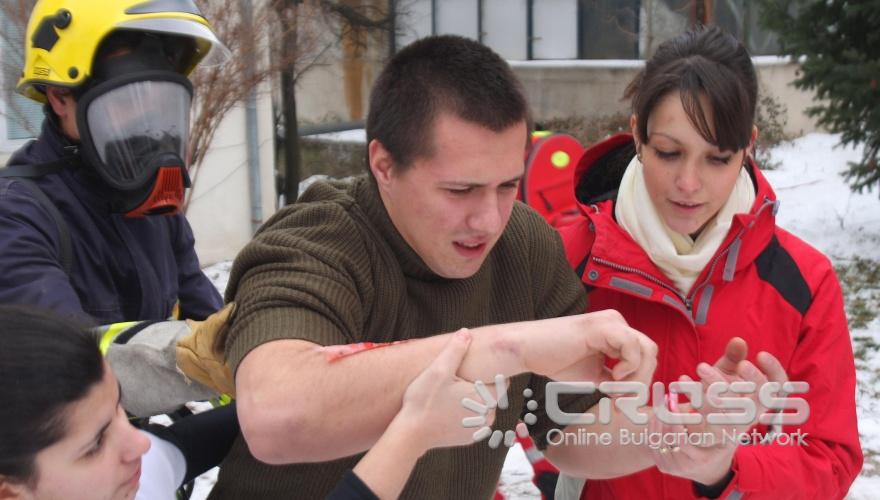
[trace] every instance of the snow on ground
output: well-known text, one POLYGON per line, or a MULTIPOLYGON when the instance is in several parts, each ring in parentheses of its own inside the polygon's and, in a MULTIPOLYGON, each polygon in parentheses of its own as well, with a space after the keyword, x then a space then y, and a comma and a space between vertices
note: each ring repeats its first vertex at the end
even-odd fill
POLYGON ((326 133, 309 135, 308 139, 314 139, 333 142, 343 142, 366 143, 366 131, 362 128, 357 129, 353 129, 336 132, 332 132, 326 133))
MULTIPOLYGON (((781 201, 776 223, 797 235, 831 257, 835 263, 842 263, 856 256, 880 261, 880 201, 876 192, 858 194, 852 193, 840 174, 846 170, 848 161, 858 161, 862 148, 844 148, 837 145, 839 136, 814 133, 773 149, 772 154, 773 160, 782 163, 779 169, 765 173, 781 201)), ((880 368, 880 352, 874 348, 864 358, 857 361, 859 387, 857 393, 859 428, 866 459, 866 464, 850 491, 848 498, 861 500, 874 499, 880 497, 880 471, 876 456, 880 455, 880 395, 877 391, 880 368)), ((880 345, 880 316, 864 327, 851 332, 852 338, 871 338, 874 345, 880 345)))
POLYGON ((876 192, 859 194, 852 193, 839 174, 846 169, 847 162, 860 159, 861 148, 844 148, 837 146, 837 135, 813 133, 776 148, 772 152, 773 161, 782 162, 779 169, 765 172, 781 203, 777 219, 779 225, 794 233, 836 260, 849 258, 856 255, 876 260, 880 258, 880 201, 876 192))
MULTIPOLYGON (((848 162, 859 159, 861 149, 836 147, 838 136, 814 133, 775 148, 772 152, 773 160, 782 163, 779 169, 765 172, 782 203, 777 218, 779 225, 801 237, 831 257, 836 262, 843 262, 855 256, 880 260, 880 202, 876 193, 853 194, 840 175, 848 162)), ((854 500, 874 499, 880 496, 880 388, 880 350, 874 349, 858 362, 859 391, 857 397, 862 444, 868 459, 862 473, 851 489, 848 498, 854 500)), ((502 472, 501 489, 512 500, 539 499, 539 493, 531 482, 531 468, 521 447, 517 444, 509 453, 502 472)), ((221 291, 225 288, 231 263, 225 262, 206 268, 205 272, 221 291)), ((874 344, 880 345, 880 316, 863 328, 852 332, 852 337, 873 339, 874 344)), ((205 499, 216 478, 215 469, 198 480, 193 500, 205 499)))
MULTIPOLYGON (((850 490, 849 499, 872 500, 880 497, 880 448, 880 397, 878 381, 880 374, 880 352, 876 349, 863 360, 857 360, 857 372, 858 388, 857 397, 858 423, 864 453, 866 457, 865 464, 861 473, 850 490)), ((866 336, 873 339, 874 345, 880 345, 880 317, 876 317, 866 328, 852 331, 853 338, 866 336)))
POLYGON ((203 271, 222 295, 224 294, 227 286, 232 265, 232 261, 223 261, 203 269, 203 271))
POLYGON ((499 488, 508 500, 524 500, 541 499, 540 492, 536 486, 532 482, 533 471, 523 449, 519 443, 516 443, 509 451, 503 467, 502 474, 499 483, 499 488))
POLYGON ((219 469, 215 467, 206 473, 196 478, 191 500, 205 500, 216 482, 219 469))

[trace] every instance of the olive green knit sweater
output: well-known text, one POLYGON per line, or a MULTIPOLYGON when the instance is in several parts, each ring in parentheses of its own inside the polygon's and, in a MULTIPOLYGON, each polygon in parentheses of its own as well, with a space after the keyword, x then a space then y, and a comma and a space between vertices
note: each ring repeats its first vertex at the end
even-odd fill
MULTIPOLYGON (((234 262, 226 298, 238 302, 238 312, 225 349, 234 371, 250 350, 269 341, 280 339, 304 339, 324 346, 364 341, 378 342, 425 337, 468 327, 560 316, 584 312, 586 304, 584 289, 566 261, 559 236, 534 211, 517 202, 506 230, 477 274, 467 279, 445 279, 434 274, 405 242, 390 221, 373 180, 364 176, 351 182, 315 183, 295 204, 284 209, 267 222, 234 262)), ((359 456, 324 463, 270 466, 259 463, 249 453, 243 439, 239 438, 223 466, 211 499, 258 499, 323 498, 357 461, 359 456)), ((493 451, 485 441, 466 447, 430 451, 419 461, 403 493, 404 498, 485 499, 491 497, 507 452, 503 445, 493 451)), ((514 377, 509 388, 510 409, 498 412, 493 428, 503 430, 513 429, 525 406, 524 389, 529 386, 542 404, 545 379, 527 374, 514 377)), ((543 436, 553 425, 543 414, 543 403, 537 412, 539 419, 531 428, 533 436, 543 436)), ((586 410, 588 401, 580 400, 563 404, 568 411, 586 410)))

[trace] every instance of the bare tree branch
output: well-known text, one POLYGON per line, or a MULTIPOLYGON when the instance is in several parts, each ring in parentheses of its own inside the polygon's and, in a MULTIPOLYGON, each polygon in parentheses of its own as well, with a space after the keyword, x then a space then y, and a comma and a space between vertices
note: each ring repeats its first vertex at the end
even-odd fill
POLYGON ((390 31, 394 25, 393 13, 389 13, 389 9, 382 9, 374 5, 360 5, 362 2, 355 1, 353 2, 321 0, 320 5, 329 13, 344 21, 350 27, 362 28, 370 30, 390 31), (373 17, 377 15, 382 17, 373 17))

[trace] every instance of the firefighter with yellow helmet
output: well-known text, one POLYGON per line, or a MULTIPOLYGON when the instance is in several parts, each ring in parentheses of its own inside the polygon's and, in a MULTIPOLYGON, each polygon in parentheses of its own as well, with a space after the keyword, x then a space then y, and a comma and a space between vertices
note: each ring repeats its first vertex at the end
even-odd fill
POLYGON ((180 210, 184 188, 188 183, 183 157, 188 130, 192 88, 187 76, 205 56, 220 57, 224 49, 192 0, 158 0, 98 1, 44 0, 37 3, 27 26, 24 68, 16 90, 29 98, 48 105, 57 118, 62 133, 73 141, 80 141, 80 153, 101 180, 116 191, 113 202, 116 211, 132 216, 180 210))
MULTIPOLYGON (((40 135, 13 154, 6 168, 0 169, 0 302, 36 305, 96 326, 129 321, 163 321, 178 312, 181 319, 203 320, 223 306, 221 297, 200 268, 191 227, 179 211, 189 182, 185 157, 193 89, 187 77, 198 64, 222 62, 229 54, 192 0, 39 0, 31 13, 24 42, 24 66, 16 90, 43 105, 45 116, 40 135)), ((135 380, 156 376, 153 367, 113 367, 117 375, 135 380)), ((178 397, 189 400, 212 395, 195 384, 178 397)), ((152 338, 173 357, 174 333, 152 338)), ((115 348, 123 339, 139 338, 132 330, 109 348, 108 359, 113 365, 115 348)), ((161 381, 149 380, 156 387, 169 390, 161 381)))

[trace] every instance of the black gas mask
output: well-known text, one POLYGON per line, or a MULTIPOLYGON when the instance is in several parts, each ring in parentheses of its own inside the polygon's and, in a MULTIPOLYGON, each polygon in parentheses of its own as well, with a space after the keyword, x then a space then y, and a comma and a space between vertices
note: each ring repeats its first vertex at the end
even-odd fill
POLYGON ((184 159, 188 135, 192 94, 192 86, 188 79, 176 71, 173 59, 164 51, 165 46, 159 38, 146 36, 136 47, 125 48, 97 62, 90 82, 78 92, 77 122, 85 158, 103 182, 111 188, 111 210, 132 217, 155 214, 175 214, 182 208, 185 188, 191 186, 184 159))

